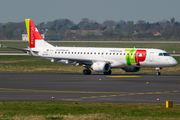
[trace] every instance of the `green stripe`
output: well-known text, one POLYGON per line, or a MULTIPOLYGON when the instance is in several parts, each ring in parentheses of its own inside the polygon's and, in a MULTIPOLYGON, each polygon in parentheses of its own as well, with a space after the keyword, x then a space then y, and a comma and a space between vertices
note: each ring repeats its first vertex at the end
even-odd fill
POLYGON ((126 59, 127 65, 131 65, 131 63, 136 63, 135 59, 135 55, 133 54, 135 54, 137 50, 131 49, 125 49, 124 53, 126 53, 126 59), (132 55, 131 56, 131 54, 132 54, 132 55))
POLYGON ((28 36, 28 40, 30 43, 30 40, 29 29, 29 25, 30 19, 25 19, 26 27, 28 36))

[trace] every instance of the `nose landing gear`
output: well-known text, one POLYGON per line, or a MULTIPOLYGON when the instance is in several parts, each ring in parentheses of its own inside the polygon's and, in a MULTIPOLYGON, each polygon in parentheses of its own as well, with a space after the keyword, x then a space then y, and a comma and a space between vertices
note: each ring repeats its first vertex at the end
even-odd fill
POLYGON ((161 69, 163 68, 157 67, 155 68, 157 72, 156 73, 157 77, 159 75, 161 75, 160 70, 161 69))

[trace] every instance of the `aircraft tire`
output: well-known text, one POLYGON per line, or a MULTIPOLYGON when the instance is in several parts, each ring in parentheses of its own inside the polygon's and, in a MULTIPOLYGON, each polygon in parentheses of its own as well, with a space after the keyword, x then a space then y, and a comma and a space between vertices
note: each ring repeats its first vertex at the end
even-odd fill
POLYGON ((104 75, 111 75, 111 70, 107 71, 109 72, 104 72, 104 75))
POLYGON ((158 76, 162 74, 159 72, 156 73, 157 77, 158 76))
POLYGON ((84 76, 85 75, 90 75, 91 74, 91 70, 85 69, 83 71, 84 76))
POLYGON ((88 70, 88 75, 91 75, 91 70, 88 70))

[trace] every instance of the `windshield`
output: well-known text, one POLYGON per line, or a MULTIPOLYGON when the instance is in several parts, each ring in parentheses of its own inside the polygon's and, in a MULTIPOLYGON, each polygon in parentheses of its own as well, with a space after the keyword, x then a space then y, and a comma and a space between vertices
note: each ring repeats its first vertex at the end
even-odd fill
POLYGON ((159 53, 159 56, 171 56, 167 53, 159 53))
POLYGON ((171 56, 167 53, 163 53, 164 56, 171 56))

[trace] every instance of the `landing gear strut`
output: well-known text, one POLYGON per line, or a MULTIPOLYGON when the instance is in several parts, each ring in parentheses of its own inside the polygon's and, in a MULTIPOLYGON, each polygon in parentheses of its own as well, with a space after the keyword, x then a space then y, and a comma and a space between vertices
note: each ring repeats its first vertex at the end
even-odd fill
POLYGON ((109 72, 104 72, 104 75, 111 75, 111 70, 107 71, 109 72))
POLYGON ((162 68, 157 67, 155 68, 157 72, 156 73, 157 76, 162 74, 159 72, 161 68, 162 70, 162 68))
POLYGON ((91 74, 91 70, 87 69, 84 69, 83 72, 84 75, 90 75, 91 74))

